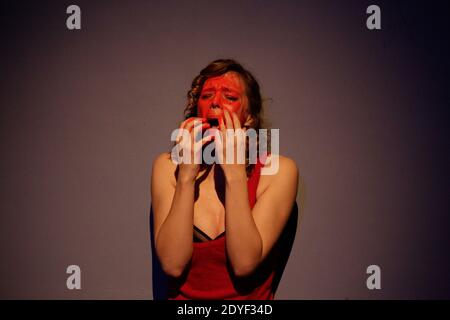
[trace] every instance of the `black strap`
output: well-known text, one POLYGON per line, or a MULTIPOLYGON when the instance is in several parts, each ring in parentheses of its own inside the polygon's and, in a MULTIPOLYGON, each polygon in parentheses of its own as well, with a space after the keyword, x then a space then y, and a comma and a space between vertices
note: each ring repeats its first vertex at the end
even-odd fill
POLYGON ((219 238, 225 234, 225 231, 220 234, 214 239, 213 239, 210 237, 204 232, 201 229, 194 225, 194 242, 202 242, 215 240, 219 238))

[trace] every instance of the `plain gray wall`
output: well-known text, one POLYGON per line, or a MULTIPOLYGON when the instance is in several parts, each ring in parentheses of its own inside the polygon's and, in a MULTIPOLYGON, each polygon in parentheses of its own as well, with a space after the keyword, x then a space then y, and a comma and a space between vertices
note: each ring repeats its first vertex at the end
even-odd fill
POLYGON ((442 104, 440 88, 435 86, 437 68, 420 45, 426 42, 412 31, 407 23, 410 17, 401 5, 382 5, 382 31, 369 31, 365 26, 368 1, 348 1, 345 7, 339 1, 246 1, 76 1, 82 11, 82 30, 70 31, 65 28, 67 1, 30 3, 5 2, 2 6, 1 113, 0 139, 2 151, 1 170, 1 251, 0 280, 1 298, 64 299, 152 299, 151 262, 148 220, 150 205, 150 175, 152 159, 170 147, 170 133, 182 119, 186 93, 194 76, 211 61, 218 58, 235 58, 252 71, 260 83, 266 102, 266 114, 273 128, 280 128, 280 153, 296 160, 301 178, 299 198, 300 216, 296 240, 277 295, 277 299, 355 299, 448 297, 447 228, 448 223, 443 173, 437 169, 444 161, 436 153, 439 140, 431 140, 438 129, 442 104), (382 290, 370 292, 366 287, 366 267, 372 264, 380 265, 382 272, 382 290), (66 266, 78 264, 82 271, 82 291, 66 290, 66 266))

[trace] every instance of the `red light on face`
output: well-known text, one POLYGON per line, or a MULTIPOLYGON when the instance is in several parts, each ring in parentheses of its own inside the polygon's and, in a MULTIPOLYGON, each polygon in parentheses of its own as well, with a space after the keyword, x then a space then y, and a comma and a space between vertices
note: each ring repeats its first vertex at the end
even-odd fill
POLYGON ((223 110, 227 110, 236 113, 241 121, 243 121, 242 117, 245 112, 244 107, 247 100, 245 92, 245 86, 239 75, 234 72, 228 72, 223 75, 207 79, 204 84, 198 101, 198 114, 200 117, 220 119, 223 115, 223 110))

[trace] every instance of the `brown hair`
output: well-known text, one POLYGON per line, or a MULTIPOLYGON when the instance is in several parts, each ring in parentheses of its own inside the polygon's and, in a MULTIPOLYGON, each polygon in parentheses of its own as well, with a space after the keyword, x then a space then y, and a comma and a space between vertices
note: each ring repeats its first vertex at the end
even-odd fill
MULTIPOLYGON (((220 76, 231 71, 238 73, 245 85, 246 91, 246 95, 248 99, 248 104, 247 113, 251 118, 250 124, 245 127, 252 128, 256 130, 258 137, 258 145, 259 143, 259 129, 264 128, 265 124, 263 117, 263 103, 260 91, 260 87, 254 76, 239 63, 237 61, 230 59, 219 59, 212 62, 207 66, 201 70, 200 74, 195 77, 192 82, 191 89, 187 92, 188 103, 184 111, 184 115, 185 119, 198 116, 198 110, 197 105, 204 83, 208 78, 220 76)), ((254 165, 248 163, 248 147, 247 145, 246 166, 247 176, 251 173, 254 165)), ((268 136, 268 142, 270 141, 268 136)))

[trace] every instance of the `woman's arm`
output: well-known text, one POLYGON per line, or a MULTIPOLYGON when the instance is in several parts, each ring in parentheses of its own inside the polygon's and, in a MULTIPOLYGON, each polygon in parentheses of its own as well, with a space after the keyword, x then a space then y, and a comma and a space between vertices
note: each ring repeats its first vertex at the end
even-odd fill
MULTIPOLYGON (((192 255, 193 249, 193 225, 195 180, 200 168, 200 164, 182 162, 178 164, 178 172, 176 182, 174 176, 176 166, 172 161, 170 153, 159 155, 153 165, 151 183, 151 199, 153 204, 155 248, 163 269, 170 276, 177 277, 182 274, 192 255)), ((195 117, 191 117, 181 123, 180 130, 176 140, 184 153, 189 153, 194 160, 201 151, 203 146, 214 137, 205 137, 197 141, 192 133, 195 124, 206 130, 211 126, 207 123, 202 123, 207 119, 195 117)))
POLYGON ((242 167, 235 166, 225 170, 226 188, 225 204, 226 218, 226 229, 227 235, 226 240, 227 252, 235 274, 239 276, 246 276, 253 272, 267 255, 280 235, 288 219, 297 195, 298 181, 298 170, 294 161, 288 158, 279 156, 279 172, 272 177, 266 190, 261 194, 252 210, 250 208, 245 171, 242 167))
POLYGON ((176 277, 180 276, 185 268, 191 257, 193 249, 193 227, 194 193, 194 180, 180 178, 175 182, 174 173, 177 166, 171 162, 169 154, 165 153, 160 155, 154 162, 152 170, 151 185, 151 195, 154 218, 154 236, 156 252, 163 268, 164 272, 171 276, 176 277))
POLYGON ((227 234, 226 241, 227 252, 234 272, 237 276, 246 276, 253 272, 267 255, 280 235, 288 219, 297 195, 298 181, 298 171, 295 162, 288 158, 279 156, 279 164, 278 171, 270 177, 269 185, 258 198, 255 206, 251 210, 248 197, 247 182, 244 164, 240 164, 236 161, 232 164, 225 163, 224 159, 229 147, 234 148, 234 155, 242 147, 246 140, 237 138, 238 134, 227 136, 226 129, 242 130, 236 113, 224 110, 224 116, 220 122, 221 139, 216 139, 216 151, 221 159, 221 166, 223 170, 226 182, 225 209, 225 221, 227 234), (226 142, 230 138, 235 140, 231 145, 226 142))

